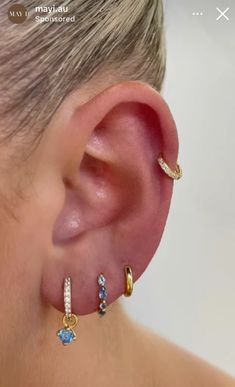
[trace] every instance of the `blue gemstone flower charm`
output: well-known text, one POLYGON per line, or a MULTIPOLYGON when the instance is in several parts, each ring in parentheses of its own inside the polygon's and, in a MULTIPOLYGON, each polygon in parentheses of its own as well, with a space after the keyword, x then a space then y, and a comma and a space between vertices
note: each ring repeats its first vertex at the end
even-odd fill
POLYGON ((106 282, 106 279, 102 273, 98 276, 98 277, 97 281, 99 286, 100 286, 98 295, 99 297, 100 302, 99 305, 99 310, 98 312, 100 316, 101 316, 105 315, 107 306, 106 300, 107 296, 107 291, 105 286, 106 282))
POLYGON ((62 343, 62 344, 66 345, 71 343, 76 340, 77 336, 73 329, 77 324, 78 320, 78 319, 77 315, 73 314, 68 315, 64 314, 63 319, 63 323, 64 327, 57 331, 57 335, 60 339, 62 343))
POLYGON ((65 345, 69 344, 75 340, 76 340, 76 333, 70 328, 61 328, 57 333, 58 336, 63 344, 65 345))

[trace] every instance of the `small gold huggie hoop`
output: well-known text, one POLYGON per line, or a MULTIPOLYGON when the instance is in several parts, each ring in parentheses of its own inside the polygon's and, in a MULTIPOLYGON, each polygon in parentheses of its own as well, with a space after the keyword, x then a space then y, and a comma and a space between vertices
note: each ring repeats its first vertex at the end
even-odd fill
POLYGON ((176 164, 176 166, 174 170, 172 170, 163 158, 161 154, 160 154, 158 158, 158 162, 163 171, 171 178, 177 180, 178 180, 182 177, 183 173, 181 168, 179 164, 176 164))
POLYGON ((133 277, 132 270, 130 266, 125 266, 124 268, 126 284, 125 289, 124 296, 129 297, 132 295, 133 289, 133 277))

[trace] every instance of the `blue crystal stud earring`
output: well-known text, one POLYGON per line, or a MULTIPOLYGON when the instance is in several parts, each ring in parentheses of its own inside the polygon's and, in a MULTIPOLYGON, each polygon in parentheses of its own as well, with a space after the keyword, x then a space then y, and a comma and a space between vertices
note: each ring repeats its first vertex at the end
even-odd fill
POLYGON ((74 328, 75 328, 78 322, 78 318, 77 315, 71 313, 71 278, 67 276, 64 280, 64 301, 65 313, 62 320, 64 327, 57 331, 57 335, 60 339, 63 345, 66 345, 71 343, 76 340, 77 336, 73 329, 74 328))
POLYGON ((106 279, 102 273, 98 276, 97 282, 98 280, 99 290, 99 294, 98 292, 99 300, 99 310, 98 312, 100 316, 104 316, 106 314, 107 304, 106 300, 107 296, 107 291, 105 286, 106 282, 106 279))

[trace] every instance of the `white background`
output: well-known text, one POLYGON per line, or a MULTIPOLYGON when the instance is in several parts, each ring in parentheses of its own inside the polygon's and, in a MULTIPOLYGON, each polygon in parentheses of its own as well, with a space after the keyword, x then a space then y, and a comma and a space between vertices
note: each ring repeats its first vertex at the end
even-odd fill
POLYGON ((175 183, 173 200, 164 236, 152 262, 142 277, 135 285, 133 296, 129 299, 123 299, 124 304, 133 318, 235 376, 235 165, 234 161, 235 145, 235 3, 227 1, 184 1, 168 1, 166 5, 166 25, 168 58, 167 73, 163 95, 172 110, 178 129, 180 144, 180 152, 179 161, 183 168, 184 176, 180 181, 175 183), (230 6, 229 23, 224 17, 217 21, 218 13, 216 6, 223 10, 230 6), (192 12, 204 12, 203 16, 193 16, 192 12))

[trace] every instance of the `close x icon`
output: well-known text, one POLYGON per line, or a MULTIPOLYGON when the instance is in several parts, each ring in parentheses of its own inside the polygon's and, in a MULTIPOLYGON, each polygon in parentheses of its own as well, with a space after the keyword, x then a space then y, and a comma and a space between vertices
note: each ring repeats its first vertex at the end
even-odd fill
POLYGON ((229 20, 228 12, 230 8, 228 6, 225 10, 221 10, 221 9, 217 7, 216 10, 217 10, 219 14, 217 18, 216 19, 217 21, 223 18, 227 20, 228 22, 229 20))

